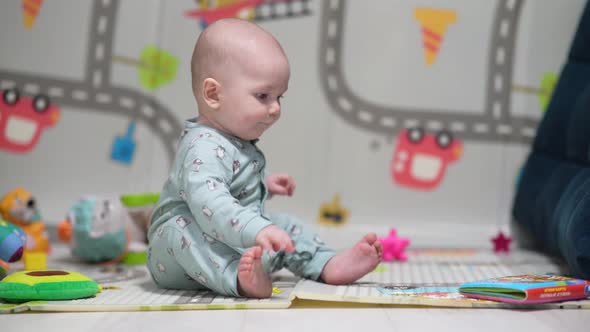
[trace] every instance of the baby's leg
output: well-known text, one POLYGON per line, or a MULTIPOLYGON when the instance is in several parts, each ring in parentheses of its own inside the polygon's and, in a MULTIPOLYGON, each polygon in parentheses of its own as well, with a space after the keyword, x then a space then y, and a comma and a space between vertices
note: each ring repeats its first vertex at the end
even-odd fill
POLYGON ((296 251, 291 254, 285 254, 279 257, 281 263, 296 275, 315 280, 320 280, 329 284, 346 284, 356 281, 373 270, 380 263, 382 256, 382 246, 373 232, 364 237, 353 247, 337 255, 321 241, 317 235, 297 219, 285 214, 272 214, 272 221, 287 231, 293 239, 296 251))
POLYGON ((332 259, 336 254, 333 250, 326 246, 322 240, 308 227, 300 220, 287 214, 272 214, 271 219, 276 225, 284 229, 290 236, 295 247, 295 252, 291 253, 286 253, 282 252, 274 257, 271 267, 273 271, 285 267, 296 275, 307 279, 318 280, 324 267, 328 261, 332 259))
POLYGON ((148 266, 154 280, 160 287, 176 289, 209 289, 224 295, 239 297, 237 281, 241 253, 209 235, 205 234, 194 220, 189 216, 184 216, 179 221, 177 216, 163 225, 150 235, 148 266))
POLYGON ((174 228, 165 225, 158 229, 158 234, 154 234, 149 240, 147 267, 156 285, 161 288, 174 289, 186 289, 202 290, 209 289, 202 285, 186 273, 185 269, 179 264, 168 249, 172 247, 172 244, 177 242, 176 236, 177 232, 174 228))
POLYGON ((325 266, 321 274, 321 278, 325 283, 338 285, 351 283, 359 279, 376 268, 382 257, 382 246, 375 233, 370 233, 365 236, 351 248, 333 257, 325 266))

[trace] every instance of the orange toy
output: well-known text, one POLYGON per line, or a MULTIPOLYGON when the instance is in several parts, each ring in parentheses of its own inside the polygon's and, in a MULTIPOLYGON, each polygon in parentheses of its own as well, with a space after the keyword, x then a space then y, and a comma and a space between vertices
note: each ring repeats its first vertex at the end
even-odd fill
POLYGON ((43 252, 48 253, 50 249, 50 245, 47 233, 44 224, 41 220, 40 215, 37 209, 35 201, 31 193, 22 188, 16 188, 4 195, 0 200, 0 214, 3 219, 22 228, 27 236, 26 242, 25 251, 43 252))

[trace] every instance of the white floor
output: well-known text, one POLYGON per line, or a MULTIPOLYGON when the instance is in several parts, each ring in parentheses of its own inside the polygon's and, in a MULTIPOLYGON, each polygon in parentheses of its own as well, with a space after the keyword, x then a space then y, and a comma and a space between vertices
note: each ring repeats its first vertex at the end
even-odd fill
POLYGON ((1 331, 13 332, 26 331, 128 331, 251 331, 256 332, 275 331, 318 331, 359 332, 368 329, 375 331, 510 331, 586 331, 590 322, 590 312, 586 310, 554 310, 526 311, 495 309, 448 309, 416 308, 390 308, 374 306, 361 308, 292 308, 284 310, 243 310, 150 312, 70 313, 31 313, 0 316, 1 331))

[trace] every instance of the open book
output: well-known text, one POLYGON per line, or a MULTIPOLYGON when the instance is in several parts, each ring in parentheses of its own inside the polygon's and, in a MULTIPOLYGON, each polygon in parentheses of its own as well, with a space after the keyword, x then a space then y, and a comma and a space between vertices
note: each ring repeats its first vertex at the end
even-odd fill
POLYGON ((102 285, 103 290, 94 297, 85 299, 62 301, 34 301, 18 304, 0 302, 0 313, 14 313, 28 311, 129 311, 230 309, 288 308, 299 299, 306 300, 401 305, 476 308, 502 308, 513 307, 590 309, 590 300, 523 305, 504 303, 466 297, 459 292, 459 286, 465 282, 487 278, 528 273, 540 273, 550 271, 560 273, 560 266, 543 256, 528 252, 514 252, 507 256, 498 256, 488 252, 468 249, 447 250, 431 249, 409 251, 409 262, 384 263, 357 283, 344 286, 332 286, 308 280, 300 280, 283 270, 273 276, 273 293, 272 298, 257 300, 221 296, 209 291, 166 290, 157 288, 144 266, 129 267, 123 266, 104 267, 85 265, 68 265, 62 260, 60 268, 78 271, 92 278, 102 285))

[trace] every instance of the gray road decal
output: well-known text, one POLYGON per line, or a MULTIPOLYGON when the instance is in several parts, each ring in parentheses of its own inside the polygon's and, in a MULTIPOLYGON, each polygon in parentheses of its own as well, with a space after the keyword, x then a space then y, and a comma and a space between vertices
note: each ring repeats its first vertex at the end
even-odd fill
MULTIPOLYGON (((173 160, 177 140, 182 128, 182 122, 175 117, 172 111, 153 96, 128 88, 112 85, 110 74, 113 52, 112 46, 119 0, 95 0, 91 11, 93 15, 90 24, 84 81, 78 81, 63 79, 56 77, 43 77, 6 70, 0 70, 0 89, 6 89, 15 87, 26 93, 33 94, 43 93, 49 96, 52 102, 62 106, 68 106, 91 111, 106 112, 123 116, 146 124, 164 145, 169 162, 173 160)), ((303 0, 284 3, 271 3, 257 6, 257 20, 264 20, 281 19, 309 15, 308 0, 303 0)))
POLYGON ((28 74, 4 70, 0 71, 0 90, 15 87, 32 94, 43 93, 49 96, 51 101, 61 106, 68 106, 93 111, 106 112, 127 117, 145 123, 163 143, 169 162, 173 160, 176 142, 182 129, 180 120, 176 119, 171 110, 159 102, 152 96, 128 88, 115 86, 111 83, 110 72, 113 36, 115 28, 115 21, 119 0, 96 0, 91 10, 93 14, 89 31, 85 77, 83 81, 76 81, 57 78, 41 77, 28 74))
POLYGON ((311 10, 309 8, 309 0, 291 0, 284 2, 274 2, 262 3, 256 6, 255 10, 256 12, 255 17, 255 21, 262 21, 286 18, 291 18, 301 16, 306 16, 311 14, 311 10))
POLYGON ((517 24, 523 0, 499 0, 494 18, 488 62, 484 113, 475 115, 443 110, 396 107, 385 107, 363 99, 354 93, 346 83, 342 70, 342 35, 347 1, 343 0, 323 1, 320 38, 319 66, 322 87, 333 110, 346 121, 356 127, 378 134, 390 137, 403 128, 419 126, 432 130, 448 129, 455 133, 462 139, 490 142, 517 143, 530 143, 534 135, 539 120, 525 117, 511 117, 510 112, 510 91, 512 84, 512 72, 517 24))

